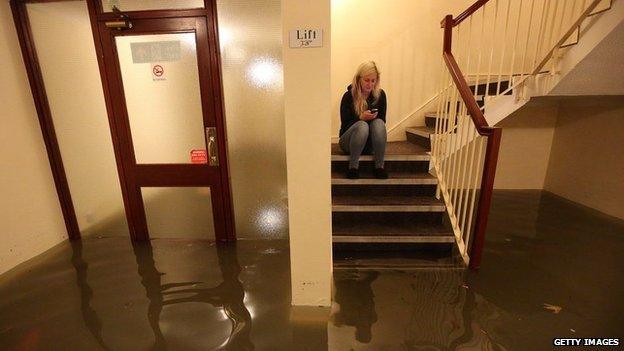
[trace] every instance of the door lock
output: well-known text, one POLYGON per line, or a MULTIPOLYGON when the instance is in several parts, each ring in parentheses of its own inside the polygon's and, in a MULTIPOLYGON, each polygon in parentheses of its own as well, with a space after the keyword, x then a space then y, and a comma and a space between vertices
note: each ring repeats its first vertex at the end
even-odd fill
POLYGON ((205 130, 206 138, 208 145, 208 158, 209 166, 219 166, 217 136, 216 127, 206 127, 205 130))

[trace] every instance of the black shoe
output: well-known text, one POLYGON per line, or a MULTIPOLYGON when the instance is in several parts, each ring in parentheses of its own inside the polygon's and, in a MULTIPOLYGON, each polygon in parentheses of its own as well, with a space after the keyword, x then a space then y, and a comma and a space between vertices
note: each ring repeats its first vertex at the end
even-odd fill
POLYGON ((388 178, 388 174, 384 168, 375 168, 374 170, 374 174, 375 178, 380 179, 386 179, 388 178))
POLYGON ((359 177, 359 169, 355 168, 349 168, 346 174, 346 177, 349 179, 358 179, 359 177))

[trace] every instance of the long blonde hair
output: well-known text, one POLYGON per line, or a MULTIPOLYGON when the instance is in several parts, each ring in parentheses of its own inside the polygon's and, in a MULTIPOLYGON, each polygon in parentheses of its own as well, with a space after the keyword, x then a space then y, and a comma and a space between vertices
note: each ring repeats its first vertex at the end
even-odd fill
POLYGON ((374 104, 379 98, 381 90, 379 87, 380 77, 380 73, 374 61, 369 61, 361 64, 358 68, 351 84, 351 93, 353 97, 354 108, 357 115, 361 115, 362 112, 368 110, 368 104, 365 97, 363 95, 361 89, 360 78, 373 74, 377 74, 377 79, 374 87, 371 93, 374 98, 374 104))

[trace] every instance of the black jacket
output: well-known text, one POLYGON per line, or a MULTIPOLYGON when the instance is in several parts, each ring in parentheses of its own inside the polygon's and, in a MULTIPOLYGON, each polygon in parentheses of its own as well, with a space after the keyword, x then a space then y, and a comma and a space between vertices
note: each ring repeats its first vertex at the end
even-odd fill
MULTIPOLYGON (((353 101, 353 97, 351 93, 351 85, 349 85, 341 100, 340 112, 341 118, 341 126, 339 136, 342 136, 348 129, 353 124, 360 120, 359 117, 355 111, 353 101)), ((371 93, 367 101, 368 105, 368 109, 378 108, 378 112, 377 119, 380 119, 386 122, 386 116, 387 104, 385 92, 382 89, 379 98, 377 102, 373 104, 374 98, 371 93)))

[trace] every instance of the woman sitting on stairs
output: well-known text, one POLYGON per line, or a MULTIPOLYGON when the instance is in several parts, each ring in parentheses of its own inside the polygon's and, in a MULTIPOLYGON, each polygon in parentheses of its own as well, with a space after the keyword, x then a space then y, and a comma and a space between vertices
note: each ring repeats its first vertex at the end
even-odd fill
POLYGON ((341 122, 339 145, 344 152, 350 154, 349 167, 347 173, 347 179, 359 179, 359 158, 361 154, 374 154, 374 176, 379 179, 387 179, 388 175, 384 168, 384 160, 387 135, 385 123, 386 117, 386 96, 384 91, 379 88, 379 72, 375 63, 372 61, 363 63, 359 66, 351 84, 347 87, 347 91, 342 97, 340 110, 341 122))

